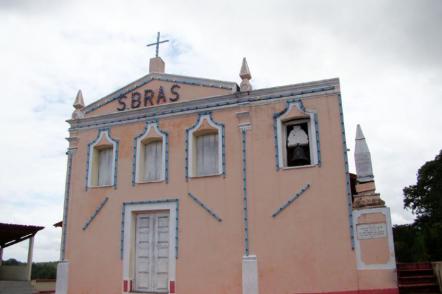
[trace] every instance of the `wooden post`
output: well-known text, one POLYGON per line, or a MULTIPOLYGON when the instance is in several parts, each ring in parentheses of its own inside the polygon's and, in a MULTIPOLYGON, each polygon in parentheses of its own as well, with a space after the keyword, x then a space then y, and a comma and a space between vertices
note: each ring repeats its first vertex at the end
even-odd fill
POLYGON ((28 255, 27 262, 27 280, 31 280, 32 264, 33 254, 34 236, 33 236, 30 238, 29 239, 28 255))

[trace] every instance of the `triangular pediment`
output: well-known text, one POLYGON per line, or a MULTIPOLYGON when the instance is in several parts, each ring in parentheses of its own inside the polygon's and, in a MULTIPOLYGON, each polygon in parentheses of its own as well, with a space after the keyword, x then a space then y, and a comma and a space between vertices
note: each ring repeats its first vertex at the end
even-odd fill
POLYGON ((166 74, 153 73, 147 75, 136 81, 108 95, 85 107, 86 116, 94 116, 112 113, 119 112, 165 104, 182 102, 209 97, 225 95, 236 92, 238 87, 236 83, 230 82, 166 74))

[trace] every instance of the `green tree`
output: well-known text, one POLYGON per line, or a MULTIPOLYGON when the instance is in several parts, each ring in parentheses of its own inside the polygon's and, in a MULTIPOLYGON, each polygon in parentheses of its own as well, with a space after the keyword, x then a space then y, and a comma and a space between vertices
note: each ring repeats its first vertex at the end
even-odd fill
POLYGON ((425 243, 425 236, 422 230, 414 224, 405 224, 403 225, 395 225, 393 228, 394 239, 395 249, 396 258, 397 262, 417 262, 428 261, 430 257, 427 251, 425 243))
POLYGON ((10 259, 2 261, 2 265, 20 265, 24 264, 24 263, 17 260, 13 258, 10 258, 10 259))
POLYGON ((405 198, 404 199, 404 207, 413 210, 411 211, 417 215, 417 222, 425 223, 432 222, 441 222, 442 218, 442 149, 434 160, 426 162, 418 171, 417 178, 417 184, 406 187, 403 190, 405 198))
POLYGON ((434 160, 426 162, 418 171, 416 184, 403 188, 404 198, 404 208, 409 209, 416 215, 416 219, 413 225, 415 230, 415 238, 422 238, 425 250, 421 252, 420 256, 428 255, 428 258, 432 260, 442 260, 442 149, 434 160))
POLYGON ((57 262, 42 262, 38 263, 33 263, 32 270, 32 279, 55 279, 56 277, 56 272, 57 262))

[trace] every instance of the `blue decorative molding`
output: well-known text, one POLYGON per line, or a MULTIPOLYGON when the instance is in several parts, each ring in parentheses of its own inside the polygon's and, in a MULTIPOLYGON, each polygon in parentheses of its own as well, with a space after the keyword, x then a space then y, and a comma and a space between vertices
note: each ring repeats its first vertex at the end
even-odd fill
POLYGON ((89 105, 84 109, 86 114, 96 110, 97 109, 114 101, 123 95, 130 93, 138 88, 143 86, 151 81, 156 80, 168 82, 184 84, 189 85, 195 85, 199 86, 232 90, 233 92, 236 87, 236 83, 232 83, 219 81, 203 79, 186 77, 163 74, 148 74, 140 79, 100 99, 96 102, 89 105), (167 78, 168 75, 172 78, 167 78))
POLYGON ((226 174, 226 166, 225 143, 225 126, 223 123, 215 121, 212 116, 212 112, 200 112, 196 121, 192 126, 186 129, 185 144, 185 177, 187 182, 189 178, 189 169, 191 164, 189 161, 189 140, 192 138, 189 138, 196 129, 203 119, 207 116, 209 116, 209 123, 211 122, 221 130, 221 158, 222 174, 225 178, 226 174))
POLYGON ((125 208, 126 204, 124 203, 123 202, 122 209, 121 223, 120 236, 120 258, 123 259, 124 247, 124 232, 125 214, 125 208))
POLYGON ((317 155, 317 162, 318 166, 321 166, 321 157, 320 140, 319 125, 318 118, 318 114, 316 113, 314 113, 314 117, 315 131, 316 140, 317 148, 316 147, 317 155))
POLYGON ((221 158, 222 162, 222 173, 225 178, 226 174, 226 162, 225 143, 225 127, 224 123, 218 122, 213 119, 213 117, 212 112, 209 112, 208 114, 210 118, 210 121, 220 128, 221 130, 221 142, 222 154, 221 158))
POLYGON ((176 199, 176 221, 175 244, 175 251, 176 259, 178 259, 179 255, 179 199, 176 199))
MULTIPOLYGON (((188 181, 189 175, 189 128, 185 130, 186 134, 185 135, 185 164, 184 162, 185 170, 185 177, 186 181, 188 181)), ((197 124, 193 125, 196 126, 196 125, 197 124)))
POLYGON ((134 205, 147 204, 173 203, 174 201, 176 204, 176 217, 175 222, 176 220, 175 237, 175 254, 176 259, 178 259, 179 247, 179 199, 175 198, 171 199, 170 198, 166 199, 152 200, 142 201, 124 202, 122 206, 121 226, 120 233, 120 258, 123 259, 124 247, 124 236, 125 214, 125 210, 126 206, 134 205))
MULTIPOLYGON (((275 165, 276 171, 278 171, 280 170, 279 161, 279 150, 278 146, 279 146, 278 138, 277 123, 277 119, 281 114, 283 112, 277 112, 279 113, 274 113, 273 117, 273 121, 274 139, 274 147, 275 151, 274 155, 275 159, 275 165)), ((286 110, 282 111, 285 112, 285 111, 286 110)))
POLYGON ((317 161, 311 164, 321 166, 320 138, 319 129, 318 116, 316 112, 307 110, 304 105, 301 97, 296 97, 287 101, 286 107, 282 111, 274 113, 273 116, 274 141, 275 153, 275 163, 276 171, 280 171, 279 157, 280 159, 281 154, 279 154, 279 146, 282 142, 282 138, 279 138, 278 133, 278 120, 283 116, 291 109, 291 105, 295 105, 300 112, 304 113, 309 116, 310 124, 314 124, 315 129, 315 133, 310 136, 315 136, 316 146, 316 151, 317 161), (311 115, 313 115, 313 120, 311 116, 311 115))
POLYGON ((310 184, 306 184, 297 192, 291 196, 287 202, 276 210, 272 215, 273 218, 275 218, 284 210, 289 206, 297 199, 307 190, 310 188, 310 184))
MULTIPOLYGON (((91 142, 87 144, 87 156, 86 165, 85 186, 85 190, 87 191, 89 187, 89 169, 91 157, 91 150, 96 143, 101 139, 102 133, 108 134, 107 135, 109 140, 114 143, 115 152, 114 161, 114 177, 112 186, 113 186, 115 190, 117 187, 118 162, 119 154, 119 140, 116 139, 112 137, 110 132, 110 128, 100 128, 98 131, 97 137, 91 142)), ((99 187, 101 186, 96 186, 99 187)))
POLYGON ((62 234, 61 242, 60 255, 60 261, 64 261, 65 259, 65 250, 67 234, 68 222, 69 201, 70 199, 70 186, 72 166, 72 158, 75 151, 72 149, 68 149, 66 153, 67 157, 67 168, 66 177, 65 190, 63 210, 62 234))
POLYGON ((350 181, 349 169, 348 165, 347 146, 345 132, 345 127, 344 122, 342 102, 341 95, 337 94, 339 106, 341 131, 343 151, 344 165, 345 174, 346 188, 347 199, 348 213, 349 228, 350 232, 351 244, 353 250, 355 247, 355 243, 353 225, 353 216, 352 199, 350 181))
POLYGON ((144 128, 143 132, 137 135, 133 140, 133 147, 132 170, 132 186, 135 186, 136 182, 136 178, 137 156, 137 150, 138 146, 137 141, 142 137, 148 132, 150 127, 154 127, 156 131, 160 134, 164 136, 164 143, 165 153, 164 172, 164 179, 166 183, 168 183, 169 173, 169 136, 167 132, 159 128, 159 120, 147 120, 144 128))
POLYGON ((72 126, 69 130, 74 130, 97 127, 108 127, 112 125, 122 124, 130 122, 135 122, 148 119, 158 119, 164 116, 203 111, 210 111, 222 107, 232 107, 244 103, 250 103, 271 100, 280 99, 293 96, 306 95, 333 90, 335 89, 335 86, 326 86, 324 87, 320 87, 288 92, 283 94, 271 95, 261 95, 254 97, 245 97, 239 98, 228 96, 215 97, 211 99, 204 99, 176 104, 170 104, 157 106, 153 109, 149 108, 143 108, 139 111, 135 110, 128 112, 121 113, 121 115, 127 116, 131 115, 129 117, 122 118, 115 114, 111 115, 118 118, 105 118, 100 121, 95 118, 86 118, 81 120, 69 121, 72 126))
POLYGON ((214 218, 219 222, 222 222, 222 219, 206 205, 203 202, 190 192, 189 191, 188 195, 190 198, 205 210, 214 218))
POLYGON ((247 148, 246 142, 247 138, 247 127, 241 127, 242 147, 242 166, 243 188, 243 212, 244 234, 244 244, 245 256, 249 256, 249 230, 248 213, 248 209, 247 178, 247 156, 246 152, 247 148))
POLYGON ((83 229, 83 231, 87 229, 88 227, 96 217, 101 210, 105 205, 107 202, 109 198, 107 197, 106 196, 96 209, 89 219, 87 220, 82 229, 83 229))

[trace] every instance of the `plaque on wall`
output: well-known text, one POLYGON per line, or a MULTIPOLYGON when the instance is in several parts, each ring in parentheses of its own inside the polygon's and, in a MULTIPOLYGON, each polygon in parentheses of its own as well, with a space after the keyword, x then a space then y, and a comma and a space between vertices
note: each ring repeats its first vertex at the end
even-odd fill
POLYGON ((363 240, 381 238, 385 238, 387 235, 386 228, 386 224, 384 223, 377 223, 375 224, 363 224, 357 225, 357 232, 358 238, 359 240, 363 240))

